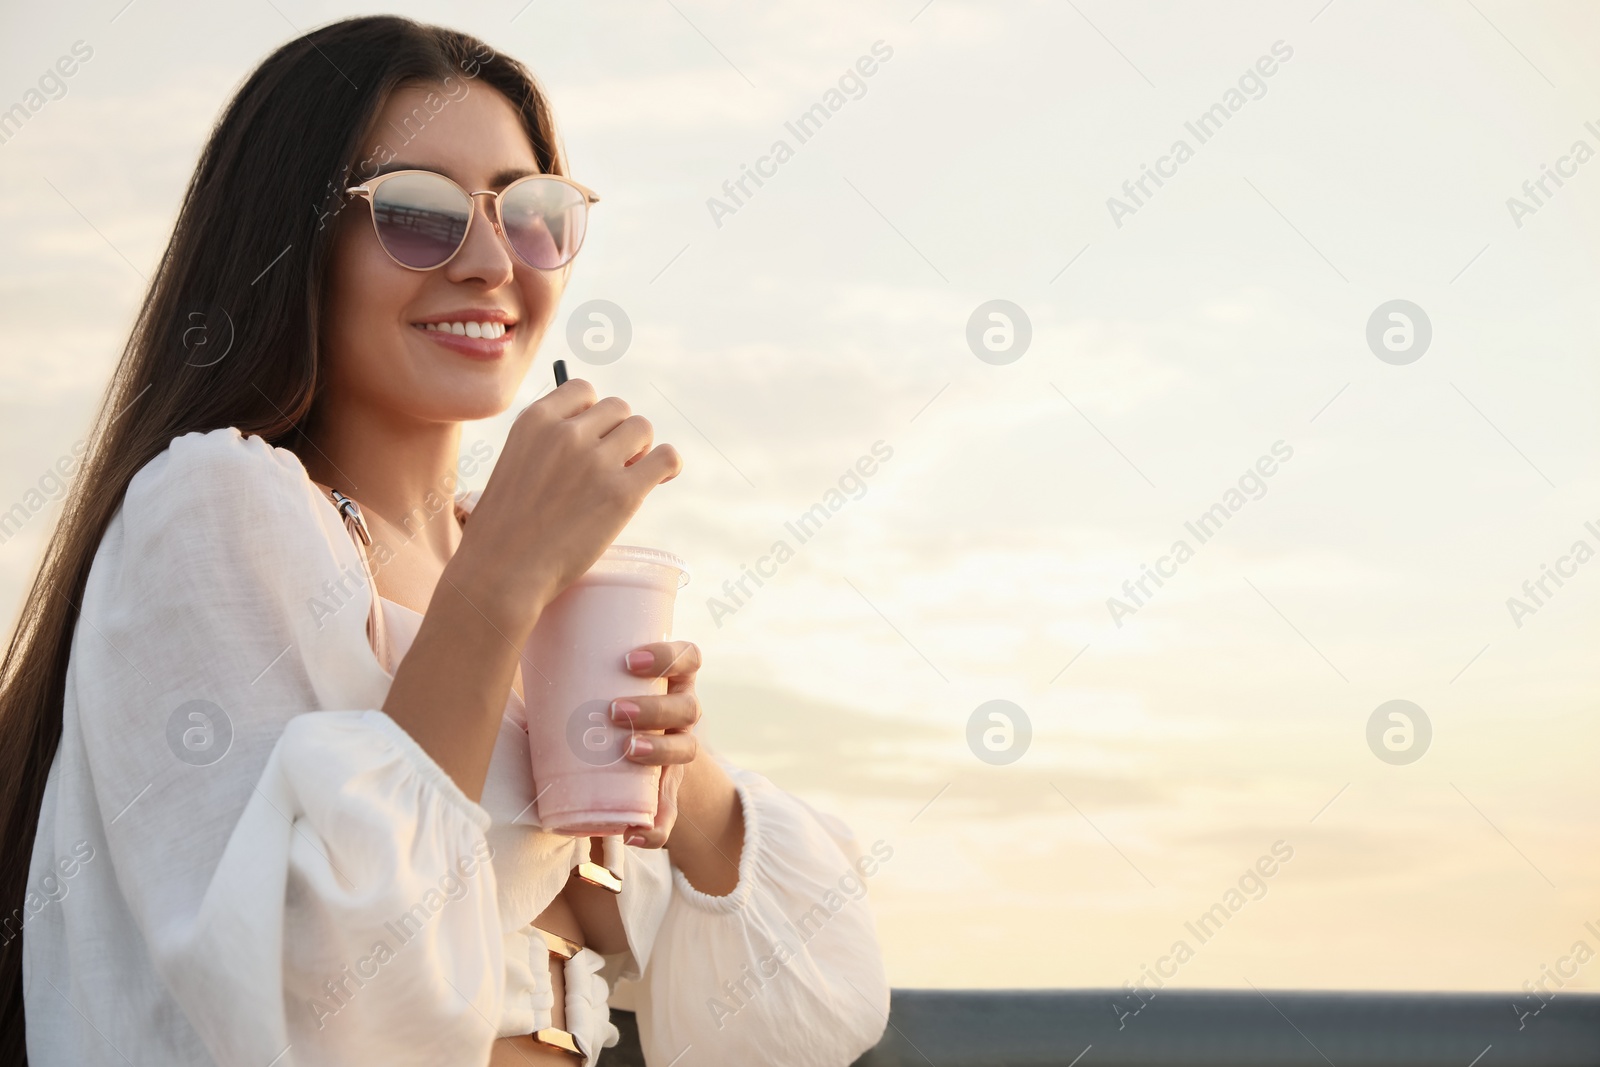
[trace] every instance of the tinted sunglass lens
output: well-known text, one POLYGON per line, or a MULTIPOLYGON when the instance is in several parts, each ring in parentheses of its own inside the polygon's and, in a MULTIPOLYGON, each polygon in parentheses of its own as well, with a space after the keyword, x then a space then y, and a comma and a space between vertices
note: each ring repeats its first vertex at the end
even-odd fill
POLYGON ((461 244, 472 212, 471 198, 442 177, 426 174, 403 174, 383 182, 374 193, 372 207, 379 237, 386 251, 398 261, 412 268, 423 269, 438 266, 448 259, 461 244))
POLYGON ((552 179, 534 177, 518 183, 502 197, 501 216, 508 240, 525 262, 539 269, 554 269, 569 261, 582 244, 586 227, 587 203, 583 194, 572 186, 552 179))

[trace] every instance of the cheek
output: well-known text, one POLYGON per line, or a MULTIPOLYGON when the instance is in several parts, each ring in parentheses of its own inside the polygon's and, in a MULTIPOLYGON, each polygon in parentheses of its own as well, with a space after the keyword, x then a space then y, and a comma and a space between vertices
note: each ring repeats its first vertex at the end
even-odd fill
POLYGON ((416 281, 409 273, 391 263, 372 239, 364 242, 356 233, 343 238, 333 257, 321 332, 330 378, 348 384, 382 380, 381 368, 392 366, 395 346, 404 340, 397 332, 416 281))
POLYGON ((559 334, 563 324, 554 321, 569 276, 567 271, 545 274, 522 267, 518 272, 518 282, 525 311, 523 337, 530 354, 542 338, 553 329, 559 334))

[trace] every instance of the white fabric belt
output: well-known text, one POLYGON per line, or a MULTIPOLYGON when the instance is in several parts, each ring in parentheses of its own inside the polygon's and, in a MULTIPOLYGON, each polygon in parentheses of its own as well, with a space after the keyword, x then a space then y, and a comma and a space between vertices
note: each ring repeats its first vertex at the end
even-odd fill
MULTIPOLYGON (((553 1025, 553 990, 535 1003, 533 1037, 537 1041, 583 1058, 586 1067, 594 1067, 601 1043, 596 1037, 605 1031, 609 1022, 608 989, 598 973, 605 963, 604 956, 563 936, 530 923, 530 928, 544 940, 550 957, 563 959, 566 1030, 553 1025)), ((602 839, 604 866, 583 862, 573 869, 579 877, 619 893, 621 880, 613 872, 620 869, 620 843, 608 837, 602 839)), ((547 966, 542 975, 543 983, 550 983, 547 966)))

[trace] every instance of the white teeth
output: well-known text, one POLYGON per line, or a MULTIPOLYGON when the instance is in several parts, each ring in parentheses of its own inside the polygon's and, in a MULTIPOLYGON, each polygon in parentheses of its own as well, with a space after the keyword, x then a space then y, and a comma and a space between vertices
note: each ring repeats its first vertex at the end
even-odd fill
POLYGON ((462 322, 425 324, 424 329, 453 333, 453 335, 488 339, 497 339, 505 334, 507 329, 506 324, 486 322, 468 321, 462 322))

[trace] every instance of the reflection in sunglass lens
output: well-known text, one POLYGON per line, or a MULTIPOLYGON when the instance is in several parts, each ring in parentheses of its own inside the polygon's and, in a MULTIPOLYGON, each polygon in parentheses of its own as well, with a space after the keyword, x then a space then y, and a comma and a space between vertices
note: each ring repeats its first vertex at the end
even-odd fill
POLYGON ((514 184, 502 198, 501 212, 507 238, 520 256, 535 268, 548 270, 561 266, 575 255, 582 243, 586 226, 587 203, 582 192, 563 182, 534 176, 514 184))
POLYGON ((447 260, 461 244, 472 210, 471 198, 442 177, 426 174, 405 174, 393 177, 379 185, 373 196, 373 213, 380 239, 385 249, 401 263, 419 269, 435 267, 447 260))

